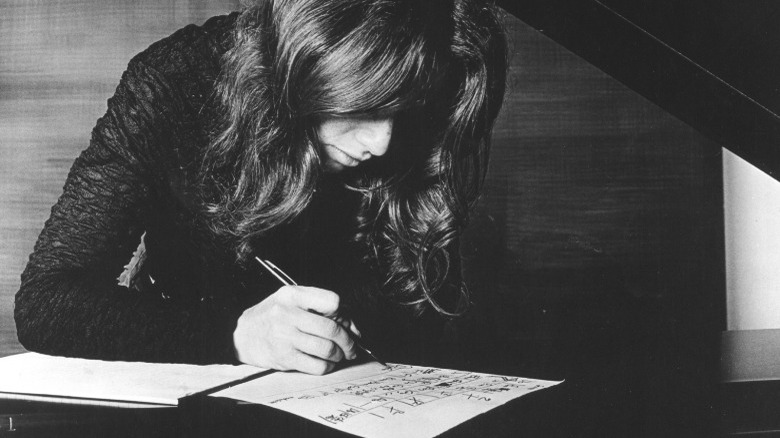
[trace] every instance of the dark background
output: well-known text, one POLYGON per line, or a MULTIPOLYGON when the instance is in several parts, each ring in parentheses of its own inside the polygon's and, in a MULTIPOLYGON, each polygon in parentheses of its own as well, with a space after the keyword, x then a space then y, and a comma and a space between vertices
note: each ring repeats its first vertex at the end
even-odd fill
POLYGON ((722 179, 721 149, 704 136, 519 21, 511 18, 508 22, 513 48, 510 92, 496 131, 493 157, 485 194, 464 248, 476 300, 474 367, 499 372, 516 372, 550 378, 566 378, 576 407, 589 406, 573 423, 583 423, 582 435, 662 436, 714 432, 718 426, 718 335, 725 328, 722 179), (501 333, 493 338, 482 333, 501 333))
MULTIPOLYGON (((513 17, 507 17, 512 66, 506 103, 496 127, 492 161, 484 195, 464 243, 463 256, 476 307, 463 340, 471 344, 470 366, 476 370, 512 373, 533 377, 567 379, 567 407, 591 406, 572 421, 588 425, 583 434, 603 435, 605 431, 655 435, 682 430, 699 431, 717 425, 717 336, 724 327, 724 300, 722 181, 720 148, 683 123, 513 17)), ((150 0, 41 2, 10 0, 0 6, 0 240, 0 356, 22 351, 16 340, 11 307, 21 271, 74 158, 87 144, 90 132, 131 56, 180 27, 235 8, 235 2, 212 0, 154 2, 150 0)))

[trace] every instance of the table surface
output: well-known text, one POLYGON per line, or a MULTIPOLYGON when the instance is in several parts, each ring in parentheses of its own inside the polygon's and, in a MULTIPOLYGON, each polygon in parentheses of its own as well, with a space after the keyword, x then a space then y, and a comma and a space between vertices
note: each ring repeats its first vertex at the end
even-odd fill
MULTIPOLYGON (((331 437, 345 437, 350 435, 269 407, 239 403, 226 399, 204 397, 189 401, 176 408, 127 409, 14 401, 0 401, 0 436, 29 437, 47 436, 70 437, 165 437, 180 436, 195 437, 216 436, 255 437, 260 436, 331 437)), ((516 400, 467 422, 449 431, 443 437, 514 436, 521 430, 528 436, 563 436, 562 423, 543 420, 559 410, 559 402, 566 390, 552 388, 516 400)))
MULTIPOLYGON (((598 360, 584 359, 578 365, 580 372, 568 374, 566 381, 555 387, 529 394, 466 422, 446 433, 443 437, 479 437, 664 436, 683 427, 700 431, 702 421, 696 407, 692 406, 686 411, 655 414, 664 420, 647 425, 648 412, 671 404, 664 400, 653 400, 644 387, 648 382, 636 376, 645 357, 633 354, 638 350, 631 349, 598 360)), ((80 406, 14 401, 0 401, 0 436, 12 429, 15 437, 57 436, 62 437, 104 437, 237 436, 343 437, 348 435, 282 411, 259 405, 241 404, 231 400, 208 397, 187 400, 177 408, 131 409, 80 406)))
MULTIPOLYGON (((566 437, 717 436, 722 415, 719 405, 717 379, 720 332, 704 326, 698 334, 690 323, 682 336, 679 327, 659 319, 651 303, 606 299, 583 300, 576 305, 545 306, 543 314, 553 336, 545 338, 533 334, 475 339, 468 343, 476 344, 468 362, 456 368, 480 372, 564 381, 558 386, 524 396, 456 427, 444 436, 459 437, 566 437)), ((240 405, 228 400, 205 399, 169 409, 128 410, 6 401, 0 403, 0 435, 13 424, 15 436, 127 436, 131 437, 164 436, 259 436, 289 436, 300 437, 345 436, 335 430, 271 408, 253 405, 240 405)), ((528 320, 528 315, 520 314, 520 320, 528 320)))

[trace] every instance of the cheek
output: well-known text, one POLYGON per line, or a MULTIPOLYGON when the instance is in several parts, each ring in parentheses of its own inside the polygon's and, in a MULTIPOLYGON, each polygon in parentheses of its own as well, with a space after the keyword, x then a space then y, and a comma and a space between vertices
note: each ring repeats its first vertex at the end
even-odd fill
POLYGON ((341 164, 341 160, 337 156, 337 151, 331 146, 321 143, 319 147, 320 154, 320 158, 323 168, 326 173, 337 173, 343 170, 345 166, 341 164))
POLYGON ((345 120, 326 119, 318 124, 316 131, 318 138, 319 136, 320 141, 326 143, 334 141, 338 141, 338 138, 348 134, 351 128, 349 121, 345 120))
POLYGON ((335 152, 332 147, 327 146, 323 144, 323 145, 320 146, 321 154, 322 157, 325 162, 331 161, 331 162, 335 160, 335 152))

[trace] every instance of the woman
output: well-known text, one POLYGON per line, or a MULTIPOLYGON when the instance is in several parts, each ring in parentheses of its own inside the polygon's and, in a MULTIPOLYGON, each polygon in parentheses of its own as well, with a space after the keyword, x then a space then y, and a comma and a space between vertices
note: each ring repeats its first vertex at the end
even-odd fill
POLYGON ((388 361, 437 362, 450 348, 441 343, 449 317, 464 313, 467 298, 459 277, 457 240, 486 169, 489 133, 504 96, 505 42, 494 8, 478 0, 259 0, 238 14, 213 18, 200 27, 189 25, 134 57, 93 133, 91 143, 73 165, 62 194, 42 232, 23 276, 14 311, 20 341, 27 348, 45 353, 107 359, 207 363, 246 363, 270 368, 320 374, 359 354, 352 339, 359 335, 388 361), (304 286, 283 286, 253 262, 255 257, 271 260, 304 286))

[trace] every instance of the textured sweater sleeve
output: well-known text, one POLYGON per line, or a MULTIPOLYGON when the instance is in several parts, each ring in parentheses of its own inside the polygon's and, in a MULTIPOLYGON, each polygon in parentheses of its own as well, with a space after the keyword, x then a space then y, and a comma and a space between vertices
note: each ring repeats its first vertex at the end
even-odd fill
POLYGON ((166 136, 175 135, 170 129, 179 112, 180 98, 160 74, 136 59, 131 62, 114 95, 108 102, 108 109, 93 131, 89 147, 77 158, 69 174, 62 193, 42 231, 22 277, 21 287, 16 296, 15 315, 19 340, 26 349, 49 354, 118 360, 201 363, 235 363, 231 336, 241 309, 226 299, 194 300, 187 303, 166 301, 159 294, 134 292, 116 284, 118 276, 136 248, 144 228, 145 211, 160 179, 160 160, 166 136))

